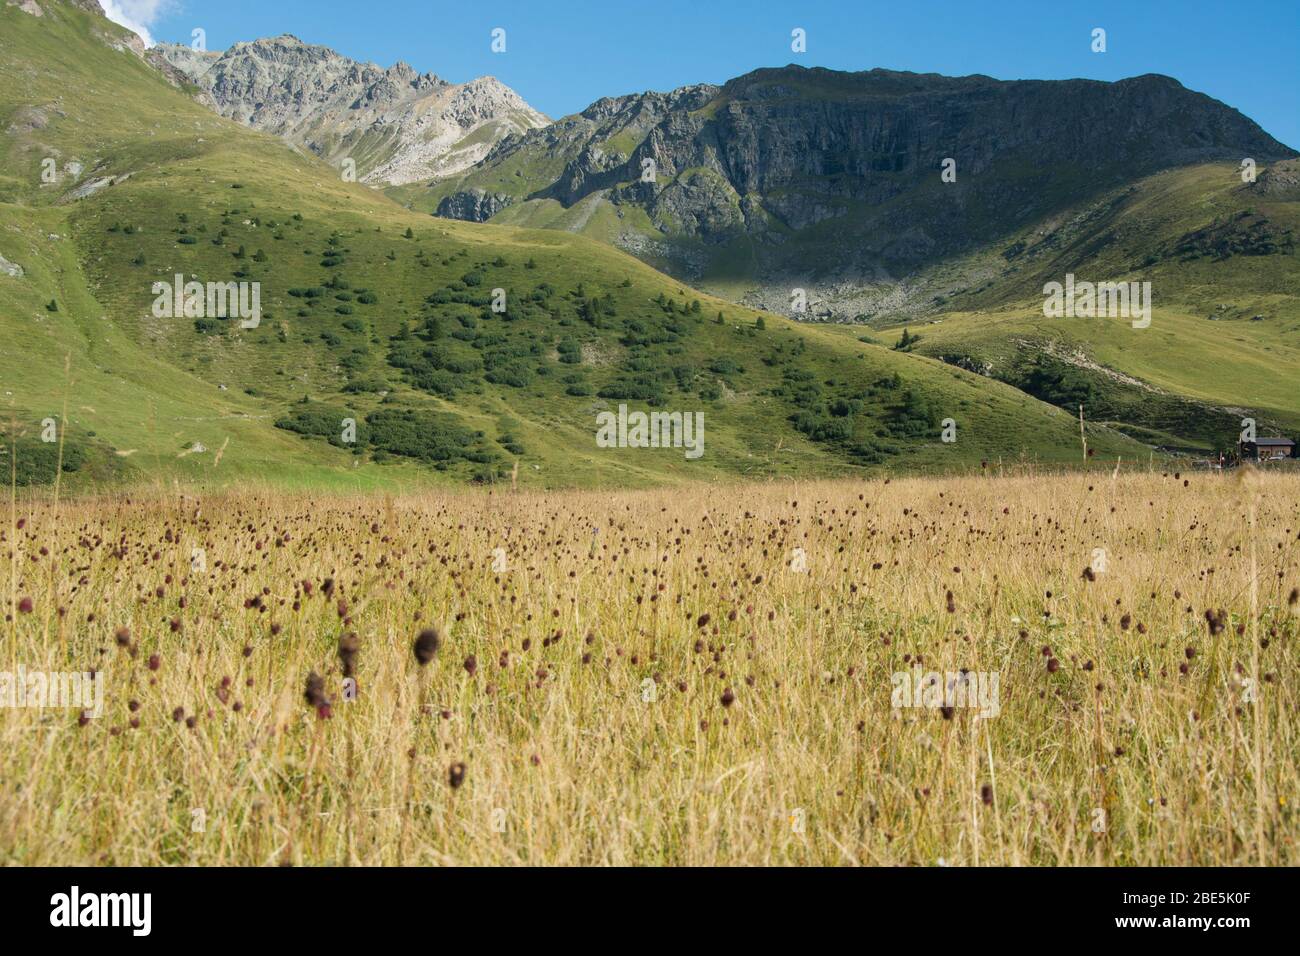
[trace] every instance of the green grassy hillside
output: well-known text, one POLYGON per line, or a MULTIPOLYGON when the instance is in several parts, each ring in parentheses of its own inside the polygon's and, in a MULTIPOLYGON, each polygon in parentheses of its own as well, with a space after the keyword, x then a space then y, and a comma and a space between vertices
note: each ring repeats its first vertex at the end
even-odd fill
MULTIPOLYGON (((725 299, 786 311, 794 288, 805 290, 809 308, 801 317, 853 322, 836 333, 849 342, 866 334, 890 347, 908 330, 907 354, 926 356, 994 378, 1074 413, 1082 402, 1090 416, 1157 448, 1202 456, 1233 449, 1246 417, 1264 434, 1300 435, 1300 256, 1300 160, 1243 116, 1166 78, 1145 76, 1110 86, 1040 83, 1000 88, 1000 95, 1063 96, 1073 110, 1086 108, 1086 97, 1133 95, 1140 135, 1117 128, 1112 137, 1085 149, 1052 111, 1036 115, 1034 147, 1001 146, 987 165, 944 183, 938 175, 899 174, 864 143, 832 165, 842 169, 874 157, 885 164, 855 178, 864 188, 894 181, 898 190, 864 197, 831 182, 789 174, 789 186, 765 192, 766 207, 726 205, 727 187, 681 143, 691 141, 707 156, 709 139, 691 121, 730 117, 715 130, 718 154, 747 163, 752 157, 741 147, 763 132, 786 135, 786 126, 763 118, 833 117, 864 95, 890 96, 893 83, 921 89, 963 88, 987 79, 771 70, 695 92, 607 101, 556 126, 507 143, 458 180, 388 191, 411 208, 433 212, 443 198, 468 189, 486 190, 499 208, 489 222, 567 231, 611 244, 725 299), (1065 281, 1068 273, 1082 282, 1149 282, 1155 309, 1151 328, 1134 330, 1124 319, 1043 318, 1044 284, 1065 281), (1207 152, 1176 148, 1183 129, 1156 89, 1215 120, 1206 126, 1231 161, 1204 162, 1207 152), (636 155, 671 155, 673 145, 685 158, 659 192, 636 187, 636 155), (684 229, 664 211, 711 209, 716 228, 684 229), (780 79, 770 96, 746 100, 758 74, 780 79), (1253 155, 1256 178, 1243 177, 1241 160, 1253 155), (803 104, 781 114, 773 101, 803 104), (762 207, 794 213, 763 218, 762 207)), ((831 134, 813 123, 782 155, 788 166, 831 134)), ((866 112, 863 122, 889 119, 894 105, 866 112)), ((851 125, 837 129, 838 143, 852 141, 851 125)))
MULTIPOLYGON (((0 256, 22 268, 23 276, 0 275, 0 429, 18 452, 20 480, 49 480, 57 457, 39 441, 42 419, 67 417, 64 478, 74 486, 138 481, 237 482, 256 480, 315 487, 397 487, 431 481, 500 481, 517 465, 520 482, 548 485, 632 485, 741 476, 818 476, 884 469, 961 469, 998 456, 1069 462, 1080 456, 1073 417, 985 376, 741 307, 698 293, 607 246, 572 234, 430 220, 365 187, 342 182, 329 166, 207 112, 124 47, 122 30, 70 4, 46 3, 44 18, 0 6, 0 256), (634 409, 705 413, 705 455, 689 462, 680 449, 600 449, 595 442, 596 414, 624 402, 634 409), (262 314, 256 329, 212 316, 156 318, 154 282, 260 282, 262 314), (946 417, 957 422, 957 442, 939 441, 946 417), (356 442, 342 439, 347 417, 356 421, 356 442), (493 311, 494 290, 504 291, 505 312, 493 311), (58 181, 41 181, 53 158, 58 181)), ((1096 426, 1089 438, 1099 455, 1145 455, 1144 447, 1113 430, 1096 426)))
POLYGON ((1300 261, 1295 244, 1300 235, 1300 188, 1294 186, 1299 163, 1287 160, 1245 184, 1235 165, 1211 164, 1165 172, 1111 193, 1090 206, 1036 225, 1003 246, 946 266, 951 273, 968 276, 968 287, 938 303, 939 313, 921 322, 900 323, 886 315, 874 322, 880 339, 895 344, 905 326, 918 340, 911 351, 980 371, 1070 408, 1082 397, 1100 419, 1110 420, 1144 441, 1203 453, 1235 443, 1243 417, 1255 417, 1260 434, 1300 435, 1300 261), (1043 285, 1064 280, 1067 272, 1087 281, 1150 282, 1153 307, 1150 327, 1138 330, 1120 318, 1048 318, 1043 315, 1043 285))

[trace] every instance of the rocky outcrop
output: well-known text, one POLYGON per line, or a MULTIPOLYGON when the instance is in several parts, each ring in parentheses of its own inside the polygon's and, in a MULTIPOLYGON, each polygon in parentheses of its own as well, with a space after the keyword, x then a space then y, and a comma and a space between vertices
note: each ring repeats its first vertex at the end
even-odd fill
POLYGON ((61 202, 70 202, 86 198, 111 186, 115 186, 129 179, 134 173, 128 172, 117 176, 97 177, 80 184, 62 197, 61 202))
POLYGON ((1260 172, 1256 181, 1248 188, 1262 196, 1273 199, 1300 200, 1300 161, 1292 160, 1276 163, 1260 172))
POLYGON ((792 230, 805 229, 860 207, 883 207, 907 194, 919 199, 936 192, 944 159, 956 162, 957 181, 948 202, 933 204, 933 233, 944 232, 944 224, 969 215, 971 203, 992 204, 1001 215, 1017 217, 1054 185, 1080 194, 1171 166, 1252 156, 1261 161, 1296 155, 1241 113, 1158 74, 1109 83, 1093 81, 1016 81, 870 70, 859 74, 789 67, 756 71, 727 83, 597 101, 578 115, 502 144, 480 166, 486 170, 523 152, 565 157, 562 172, 537 193, 569 206, 596 190, 614 189, 615 200, 641 203, 663 228, 706 238, 762 227, 764 217, 740 215, 746 197, 792 230), (653 181, 644 181, 647 161, 654 166, 653 181))
POLYGON ((640 205, 661 233, 707 244, 758 237, 753 256, 761 274, 778 275, 793 239, 804 237, 803 258, 820 242, 856 274, 899 275, 920 263, 992 240, 1044 215, 1159 170, 1186 164, 1253 157, 1261 164, 1296 154, 1242 114, 1165 76, 1147 75, 1119 81, 1000 81, 984 76, 950 77, 879 70, 855 73, 793 67, 758 70, 719 87, 707 85, 599 100, 582 113, 501 143, 458 186, 464 190, 502 180, 501 164, 530 171, 518 199, 554 199, 568 207, 601 190, 615 203, 640 205), (955 163, 956 182, 940 179, 945 159, 955 163))
POLYGON ((442 178, 465 170, 483 158, 502 138, 543 126, 549 121, 508 87, 489 76, 463 84, 453 84, 400 62, 388 69, 344 57, 326 47, 307 44, 291 35, 240 43, 221 53, 196 51, 182 45, 160 44, 149 52, 149 59, 165 72, 183 78, 203 92, 221 115, 304 146, 336 165, 353 157, 358 177, 368 182, 394 184, 442 178))
MULTIPOLYGON (((562 174, 544 190, 544 194, 569 206, 591 193, 627 182, 639 182, 647 171, 640 161, 647 158, 657 163, 662 157, 640 148, 664 123, 679 130, 698 127, 704 120, 692 118, 692 111, 701 109, 719 93, 719 87, 702 84, 684 87, 669 93, 647 93, 598 100, 583 112, 546 127, 503 142, 487 156, 481 165, 489 167, 522 151, 540 156, 567 158, 562 174)), ((654 179, 659 182, 661 170, 654 168, 654 179)))
POLYGON ((513 198, 503 193, 487 193, 484 189, 475 188, 457 192, 443 198, 437 208, 436 215, 445 218, 474 222, 485 222, 501 210, 513 202, 513 198))
POLYGON ((172 83, 187 83, 201 86, 201 79, 221 57, 221 53, 203 50, 196 50, 189 46, 165 43, 156 45, 148 51, 147 60, 162 72, 172 83))

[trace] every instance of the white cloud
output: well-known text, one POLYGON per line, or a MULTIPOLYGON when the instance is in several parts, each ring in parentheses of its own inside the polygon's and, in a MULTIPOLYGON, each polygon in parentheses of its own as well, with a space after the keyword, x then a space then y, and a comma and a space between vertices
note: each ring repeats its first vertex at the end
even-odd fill
POLYGON ((144 41, 147 46, 152 46, 156 43, 149 28, 158 20, 166 4, 166 0, 98 0, 108 19, 138 34, 144 41))

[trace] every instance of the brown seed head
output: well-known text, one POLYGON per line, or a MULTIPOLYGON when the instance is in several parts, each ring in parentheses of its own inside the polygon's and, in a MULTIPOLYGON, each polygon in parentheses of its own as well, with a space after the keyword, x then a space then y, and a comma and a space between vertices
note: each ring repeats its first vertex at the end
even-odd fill
POLYGON ((339 638, 337 651, 341 664, 343 677, 354 677, 356 660, 359 649, 359 638, 355 632, 347 632, 339 638))
POLYGON ((431 661, 439 648, 441 641, 441 636, 436 628, 427 628, 420 631, 413 645, 413 651, 419 665, 423 667, 431 661))
POLYGON ((325 680, 313 670, 308 676, 305 684, 304 697, 307 703, 318 711, 329 706, 329 699, 325 693, 325 680))

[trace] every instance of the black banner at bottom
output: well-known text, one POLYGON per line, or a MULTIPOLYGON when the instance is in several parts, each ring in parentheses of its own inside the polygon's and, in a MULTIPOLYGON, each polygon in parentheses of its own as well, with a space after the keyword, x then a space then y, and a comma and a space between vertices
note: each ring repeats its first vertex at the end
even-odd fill
POLYGON ((784 926, 807 943, 844 933, 896 933, 900 926, 948 928, 961 939, 1035 942, 1108 938, 1185 944, 1195 939, 1221 946, 1286 932, 1295 922, 1288 892, 1293 873, 1282 869, 691 869, 98 869, 7 869, 0 869, 0 898, 9 942, 29 935, 76 936, 81 944, 99 938, 129 945, 139 941, 197 942, 210 933, 232 932, 264 945, 276 942, 374 943, 376 935, 406 927, 433 930, 446 943, 460 935, 504 943, 515 933, 531 944, 556 931, 569 941, 606 941, 640 924, 650 940, 658 929, 672 936, 681 919, 696 925, 691 939, 774 942, 770 935, 784 926))

